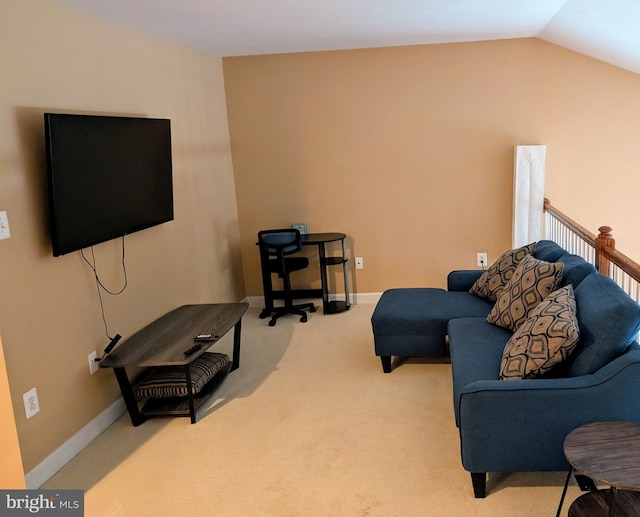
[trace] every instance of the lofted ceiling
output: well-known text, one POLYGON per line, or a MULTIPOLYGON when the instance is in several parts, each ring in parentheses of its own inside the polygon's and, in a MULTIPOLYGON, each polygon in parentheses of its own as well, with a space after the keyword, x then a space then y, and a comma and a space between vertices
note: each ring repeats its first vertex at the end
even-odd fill
POLYGON ((57 2, 101 18, 173 40, 190 47, 207 51, 222 57, 279 53, 348 49, 536 37, 640 74, 640 0, 57 0, 57 2))

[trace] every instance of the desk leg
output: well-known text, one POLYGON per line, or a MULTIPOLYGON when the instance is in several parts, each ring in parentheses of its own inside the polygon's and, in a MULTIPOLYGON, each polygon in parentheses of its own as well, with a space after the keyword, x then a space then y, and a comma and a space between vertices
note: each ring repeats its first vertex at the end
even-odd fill
POLYGON ((345 240, 346 239, 342 239, 342 258, 344 259, 343 266, 344 285, 345 291, 345 309, 349 309, 351 305, 350 303, 349 286, 347 260, 345 240))
POLYGON ((263 290, 265 306, 259 315, 260 318, 267 318, 274 310, 274 302, 273 289, 271 275, 268 266, 269 257, 261 249, 260 254, 261 266, 263 285, 263 290))
POLYGON ((328 289, 327 270, 326 259, 325 246, 323 242, 318 245, 321 282, 323 306, 323 311, 326 315, 329 311, 329 298, 328 289))
POLYGON ((240 365, 240 353, 241 331, 241 327, 242 319, 241 317, 235 325, 234 330, 234 342, 233 351, 232 366, 231 371, 238 369, 240 365))
POLYGON ((136 398, 130 381, 127 375, 124 367, 116 367, 114 371, 118 383, 133 426, 138 426, 146 421, 146 417, 142 415, 138 407, 138 403, 136 398))

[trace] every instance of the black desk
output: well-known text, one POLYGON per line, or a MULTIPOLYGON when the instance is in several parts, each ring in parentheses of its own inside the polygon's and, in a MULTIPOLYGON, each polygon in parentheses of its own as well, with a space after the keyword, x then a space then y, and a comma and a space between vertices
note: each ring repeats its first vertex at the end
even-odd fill
MULTIPOLYGON (((336 232, 334 233, 311 233, 302 235, 302 246, 317 246, 319 257, 321 289, 296 289, 292 291, 293 297, 297 299, 305 298, 323 298, 323 313, 330 314, 342 312, 350 308, 347 262, 345 242, 346 234, 336 232), (342 265, 345 290, 345 300, 329 300, 329 294, 327 274, 327 267, 342 265), (341 256, 327 256, 325 244, 341 240, 341 256)), ((271 274, 266 267, 266 262, 268 258, 261 255, 261 262, 265 303, 265 308, 261 314, 269 315, 274 307, 274 299, 284 299, 283 291, 279 290, 273 290, 271 279, 271 274)))

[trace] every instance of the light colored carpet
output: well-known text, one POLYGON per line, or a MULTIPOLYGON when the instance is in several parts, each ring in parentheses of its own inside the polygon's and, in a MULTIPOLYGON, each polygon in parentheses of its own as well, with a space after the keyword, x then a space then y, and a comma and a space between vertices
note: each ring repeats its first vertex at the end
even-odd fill
MULTIPOLYGON (((155 418, 134 429, 125 414, 42 487, 47 488, 84 488, 86 517, 117 516, 385 516, 461 516, 468 517, 555 516, 566 473, 493 474, 489 478, 487 499, 474 499, 469 475, 461 466, 458 435, 453 418, 450 364, 436 360, 408 360, 390 374, 383 374, 379 360, 374 354, 370 319, 375 305, 364 304, 337 315, 311 314, 306 324, 291 316, 285 317, 273 328, 258 318, 259 309, 251 308, 243 319, 241 364, 199 412, 197 424, 191 425, 188 418, 155 418)), ((561 515, 581 492, 572 483, 561 515)), ((231 353, 230 335, 216 349, 231 353)))

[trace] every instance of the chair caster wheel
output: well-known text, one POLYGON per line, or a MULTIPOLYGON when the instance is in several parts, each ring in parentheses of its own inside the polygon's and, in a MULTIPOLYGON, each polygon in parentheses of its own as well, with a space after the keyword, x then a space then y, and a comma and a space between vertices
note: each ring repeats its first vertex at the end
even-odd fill
POLYGON ((307 321, 307 317, 308 316, 305 315, 301 316, 300 321, 301 322, 305 322, 307 321))
POLYGON ((270 320, 268 324, 271 328, 272 327, 276 325, 276 321, 274 320, 270 320))
POLYGON ((316 308, 317 307, 313 306, 310 308, 310 312, 314 313, 316 312, 316 308))

